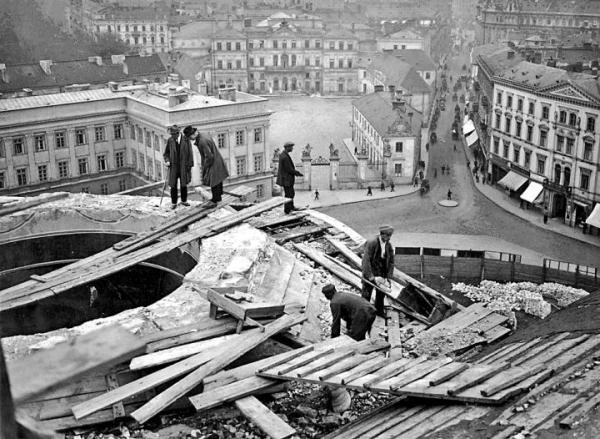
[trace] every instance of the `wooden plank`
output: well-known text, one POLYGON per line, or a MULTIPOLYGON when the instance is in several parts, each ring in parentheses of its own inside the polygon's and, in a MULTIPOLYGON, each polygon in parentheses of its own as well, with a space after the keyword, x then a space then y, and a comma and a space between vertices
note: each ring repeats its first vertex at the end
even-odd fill
POLYGON ((269 262, 268 269, 263 278, 261 283, 257 286, 256 296, 261 297, 269 297, 269 300, 275 304, 282 303, 286 290, 288 286, 296 259, 289 251, 284 248, 279 246, 275 246, 274 254, 269 262))
POLYGON ((352 369, 358 366, 363 364, 368 361, 375 359, 379 360, 385 358, 380 354, 376 353, 372 353, 367 355, 355 355, 345 359, 340 362, 329 367, 316 372, 316 378, 321 381, 329 381, 330 378, 352 369))
POLYGON ((124 361, 145 351, 145 346, 141 340, 130 332, 118 326, 109 326, 77 337, 67 342, 58 344, 51 349, 38 352, 30 356, 19 359, 7 364, 13 398, 15 402, 22 402, 58 387, 66 382, 71 381, 100 368, 106 368, 124 361))
POLYGON ((0 210, 0 216, 3 216, 20 211, 43 204, 61 199, 67 198, 71 194, 64 192, 60 192, 58 193, 46 194, 34 197, 23 197, 24 201, 20 201, 3 206, 0 210))
POLYGON ((468 327, 469 331, 470 330, 476 331, 479 335, 483 335, 487 332, 500 325, 504 323, 508 320, 508 317, 499 313, 493 312, 487 316, 477 321, 468 327))
POLYGON ((260 390, 271 386, 276 383, 271 379, 253 376, 212 390, 189 397, 189 400, 197 411, 206 410, 213 408, 226 403, 231 402, 249 395, 253 395, 260 390))
MULTIPOLYGON (((255 376, 256 372, 262 369, 267 369, 282 364, 281 361, 285 362, 295 357, 295 351, 289 351, 244 365, 217 373, 208 377, 204 381, 204 391, 206 392, 211 390, 248 377, 255 376)), ((322 351, 341 347, 347 345, 352 345, 356 343, 353 339, 345 335, 331 339, 328 339, 310 346, 295 350, 300 351, 304 350, 309 351, 322 351)), ((303 351, 300 355, 307 353, 303 351)))
MULTIPOLYGON (((29 281, 4 290, 0 296, 0 312, 33 303, 44 298, 53 296, 78 286, 84 285, 99 278, 107 276, 174 249, 193 241, 211 236, 238 224, 255 215, 283 204, 286 200, 281 197, 274 197, 231 215, 224 219, 211 219, 202 225, 186 232, 181 233, 169 240, 164 240, 116 258, 103 259, 101 264, 93 270, 89 270, 89 260, 85 259, 78 261, 78 267, 85 267, 85 271, 80 270, 69 276, 62 276, 44 284, 29 281)), ((96 261, 96 256, 89 258, 96 261)), ((108 251, 107 256, 113 254, 108 251)))
POLYGON ((393 360, 380 356, 374 356, 374 357, 353 368, 338 374, 339 375, 332 376, 327 379, 328 383, 343 385, 360 377, 380 369, 390 363, 393 360))
POLYGON ((401 422, 389 427, 386 426, 384 430, 378 433, 376 437, 379 439, 390 439, 402 437, 408 431, 414 427, 423 423, 427 423, 429 419, 441 412, 446 407, 440 406, 435 406, 433 407, 428 407, 412 416, 405 419, 401 422))
POLYGON ((132 359, 129 365, 129 370, 139 370, 175 362, 215 347, 234 338, 235 334, 208 339, 193 343, 186 344, 136 357, 132 359))
POLYGON ((292 214, 274 218, 265 220, 261 218, 256 218, 251 221, 252 225, 257 228, 262 229, 278 226, 284 224, 288 224, 308 216, 308 212, 304 212, 296 212, 292 214))
POLYGON ((288 438, 296 434, 296 431, 254 397, 249 396, 236 401, 235 404, 242 414, 269 436, 273 439, 283 439, 288 438))
POLYGON ((525 361, 518 360, 513 362, 513 365, 519 365, 525 367, 533 367, 539 364, 547 363, 556 358, 563 355, 572 348, 585 341, 591 337, 588 335, 583 335, 578 337, 570 339, 566 339, 550 346, 533 357, 525 357, 525 361))
POLYGON ((271 365, 267 368, 256 371, 263 376, 267 376, 276 377, 286 375, 291 371, 310 363, 317 361, 321 358, 331 354, 334 352, 333 347, 325 350, 312 352, 307 353, 297 358, 295 358, 283 364, 279 364, 271 365))
MULTIPOLYGON (((432 360, 428 360, 422 363, 418 367, 414 367, 391 379, 389 386, 393 391, 421 378, 453 361, 450 357, 443 358, 432 360)), ((378 385, 382 386, 388 381, 384 381, 378 385)), ((372 390, 376 390, 373 386, 372 390)))
POLYGON ((517 366, 537 356, 539 353, 547 351, 549 348, 565 339, 571 335, 568 333, 563 333, 544 341, 546 342, 534 347, 523 353, 518 356, 512 355, 509 358, 513 364, 513 365, 517 366))
MULTIPOLYGON (((322 295, 321 290, 321 284, 315 283, 315 276, 313 272, 310 278, 310 288, 306 305, 305 313, 308 321, 303 324, 299 334, 299 337, 310 342, 317 342, 321 337, 320 323, 319 316, 321 313, 321 299, 322 295)), ((290 285, 292 280, 290 279, 290 285)))
POLYGON ((449 380, 453 378, 469 368, 469 364, 455 361, 446 365, 431 373, 425 378, 429 380, 429 386, 436 386, 449 380))
POLYGON ((579 424, 586 415, 600 403, 600 394, 596 394, 590 398, 578 404, 576 409, 566 416, 561 419, 559 419, 558 424, 561 428, 570 429, 574 428, 578 424, 579 424))
POLYGON ((537 374, 546 369, 544 365, 533 368, 526 368, 512 367, 509 369, 498 374, 486 382, 480 392, 484 396, 491 396, 503 390, 521 382, 530 377, 537 374))
MULTIPOLYGON (((420 357, 415 359, 410 359, 406 358, 400 359, 389 364, 372 374, 364 375, 366 376, 360 378, 361 382, 361 385, 368 389, 387 379, 398 375, 409 369, 417 366, 427 360, 426 357, 420 357)), ((354 385, 357 380, 356 380, 348 384, 354 385)))
POLYGON ((311 363, 296 369, 294 369, 286 374, 286 375, 298 377, 304 377, 312 373, 330 366, 349 357, 354 356, 356 352, 350 351, 343 351, 339 352, 334 352, 319 359, 311 363))
POLYGON ((484 332, 483 337, 487 339, 487 343, 490 344, 504 337, 513 331, 509 328, 500 325, 484 332))
POLYGON ((476 303, 453 315, 428 329, 425 333, 429 334, 440 333, 445 333, 449 332, 454 333, 471 325, 491 314, 495 311, 487 307, 482 303, 476 303))
MULTIPOLYGON (((353 436, 354 438, 369 439, 373 439, 379 437, 379 435, 410 418, 417 416, 427 408, 422 405, 417 405, 417 406, 409 408, 405 410, 400 409, 388 414, 382 414, 373 419, 368 428, 359 429, 360 434, 353 436)), ((345 439, 348 435, 341 436, 345 439)))
POLYGON ((452 380, 441 386, 446 388, 446 393, 449 395, 455 395, 465 390, 483 382, 502 371, 506 369, 510 366, 510 363, 497 363, 493 365, 475 365, 470 368, 452 380))
POLYGON ((259 329, 249 331, 236 343, 229 344, 228 349, 210 361, 189 374, 184 378, 156 396, 143 406, 132 413, 131 416, 142 424, 180 398, 200 384, 204 378, 219 371, 226 366, 275 334, 304 321, 305 317, 295 317, 286 315, 265 326, 265 330, 261 332, 259 329))
POLYGON ((277 234, 273 236, 277 244, 281 245, 287 242, 308 236, 318 234, 324 232, 332 227, 328 225, 326 226, 310 226, 308 227, 295 229, 288 232, 287 233, 277 234))
POLYGON ((244 321, 246 317, 246 310, 244 307, 229 299, 217 292, 209 288, 207 290, 207 299, 210 303, 223 310, 232 316, 239 320, 244 321))
POLYGON ((449 406, 451 407, 446 407, 442 410, 435 413, 428 418, 416 424, 414 424, 407 429, 404 425, 398 424, 394 427, 389 429, 390 431, 384 434, 401 434, 402 439, 419 439, 438 429, 442 425, 453 419, 460 418, 471 408, 463 406, 449 406))
POLYGON ((230 318, 222 318, 217 321, 206 319, 205 324, 215 324, 214 328, 199 329, 188 331, 175 335, 166 337, 150 342, 147 346, 147 352, 149 353, 166 349, 177 346, 222 336, 234 333, 238 322, 230 318))
POLYGON ((398 311, 392 310, 390 313, 390 318, 387 322, 387 337, 391 347, 392 348, 402 347, 402 344, 400 326, 400 317, 398 311))
POLYGON ((304 244, 294 243, 294 247, 299 251, 318 264, 322 266, 339 278, 353 286, 360 289, 362 284, 360 277, 345 269, 328 259, 324 253, 316 250, 304 244))
MULTIPOLYGON (((556 372, 560 372, 581 358, 596 352, 600 346, 600 335, 593 335, 589 337, 583 337, 583 342, 578 344, 550 359, 545 361, 545 365, 556 372)), ((530 366, 527 364, 523 364, 523 366, 530 366)))
MULTIPOLYGON (((495 359, 499 358, 525 345, 525 342, 518 342, 516 343, 508 344, 499 348, 480 358, 476 360, 477 363, 482 364, 489 364, 495 361, 495 359)), ((539 338, 534 340, 540 340, 539 338)))

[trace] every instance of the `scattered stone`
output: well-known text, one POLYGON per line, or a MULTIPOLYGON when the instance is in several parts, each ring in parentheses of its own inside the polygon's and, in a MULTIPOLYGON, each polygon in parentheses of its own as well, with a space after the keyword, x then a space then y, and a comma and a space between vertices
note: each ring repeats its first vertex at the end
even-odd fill
POLYGON ((296 408, 296 412, 300 413, 299 414, 309 418, 317 418, 318 416, 318 411, 310 407, 309 407, 301 405, 297 407, 296 408))
POLYGON ((182 424, 175 424, 161 429, 157 431, 159 439, 177 439, 181 436, 191 435, 193 429, 186 425, 182 424))

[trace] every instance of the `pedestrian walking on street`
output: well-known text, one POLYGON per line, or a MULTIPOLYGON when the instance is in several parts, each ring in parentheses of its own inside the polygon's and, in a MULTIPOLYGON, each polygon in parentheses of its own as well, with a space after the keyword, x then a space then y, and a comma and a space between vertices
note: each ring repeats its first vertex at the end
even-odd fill
POLYGON ((383 181, 382 180, 380 187, 381 191, 385 191, 385 185, 383 181))
MULTIPOLYGON (((388 280, 392 278, 394 267, 394 251, 390 241, 393 231, 392 226, 384 225, 379 228, 379 236, 372 238, 366 242, 362 259, 362 275, 363 279, 362 286, 362 297, 370 303, 371 298, 374 287, 372 286, 377 282, 376 277, 382 278, 388 280)), ((377 288, 375 300, 375 307, 377 315, 384 317, 384 293, 377 288)))
POLYGON ((181 203, 186 206, 190 206, 187 202, 187 186, 191 180, 191 170, 194 164, 193 159, 193 154, 190 140, 182 133, 177 125, 173 125, 169 129, 171 136, 167 142, 163 156, 164 162, 169 169, 168 181, 170 188, 170 192, 172 204, 171 209, 177 208, 178 192, 177 184, 178 180, 181 192, 181 203))
POLYGON ((293 151, 294 142, 286 142, 284 145, 284 151, 279 155, 278 172, 276 183, 277 184, 283 187, 285 197, 291 200, 284 204, 284 213, 288 214, 293 211, 300 210, 295 207, 293 200, 295 195, 294 186, 296 176, 303 176, 303 174, 296 170, 293 162, 289 154, 293 151))
POLYGON ((477 172, 475 175, 476 183, 479 183, 479 175, 477 172))
POLYGON ((395 186, 395 185, 393 181, 391 181, 390 184, 390 192, 394 192, 395 186))
POLYGON ((457 151, 456 144, 454 144, 453 149, 455 153, 457 151))
POLYGON ((415 176, 413 186, 414 187, 418 186, 418 178, 419 177, 415 176))
POLYGON ((370 332, 376 317, 376 311, 374 306, 362 297, 356 294, 343 292, 338 292, 333 284, 329 284, 322 287, 322 292, 330 302, 330 308, 332 316, 331 335, 331 339, 340 336, 341 330, 341 320, 346 321, 346 326, 347 334, 356 341, 360 341, 366 339, 366 334, 370 332))
POLYGON ((370 196, 374 195, 372 194, 372 190, 371 186, 368 186, 367 190, 367 194, 365 195, 370 196))
POLYGON ((548 220, 548 216, 549 214, 547 205, 544 205, 543 214, 543 220, 544 224, 547 224, 548 220))
MULTIPOLYGON (((222 201, 223 187, 223 182, 229 175, 226 165, 215 143, 211 137, 202 133, 198 133, 194 143, 198 149, 201 157, 201 167, 202 184, 210 187, 212 195, 210 202, 215 206, 222 201)), ((194 133, 196 130, 191 127, 186 127, 184 133, 190 128, 194 133)))
POLYGON ((445 167, 443 164, 441 167, 441 174, 444 175, 445 171, 445 167))
POLYGON ((447 194, 447 200, 451 200, 452 198, 452 192, 450 188, 449 187, 447 194))
POLYGON ((314 200, 319 200, 319 194, 320 196, 318 189, 315 189, 314 200))

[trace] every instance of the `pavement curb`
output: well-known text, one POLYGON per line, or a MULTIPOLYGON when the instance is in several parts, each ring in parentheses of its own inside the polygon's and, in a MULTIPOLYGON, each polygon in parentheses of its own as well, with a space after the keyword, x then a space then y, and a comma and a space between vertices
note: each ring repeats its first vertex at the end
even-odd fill
POLYGON ((413 191, 406 193, 398 194, 393 196, 376 198, 371 199, 359 200, 353 200, 336 203, 315 207, 309 206, 309 209, 317 210, 319 209, 344 205, 354 204, 373 201, 377 201, 396 198, 408 196, 412 195, 420 190, 418 188, 413 191))

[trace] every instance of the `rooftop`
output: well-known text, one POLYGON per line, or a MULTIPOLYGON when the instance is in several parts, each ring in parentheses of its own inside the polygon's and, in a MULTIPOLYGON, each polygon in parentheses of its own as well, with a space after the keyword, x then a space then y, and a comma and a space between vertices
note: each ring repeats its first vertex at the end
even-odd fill
POLYGON ((422 50, 414 49, 400 49, 396 50, 390 51, 385 51, 385 53, 388 53, 405 62, 409 64, 419 71, 430 70, 435 70, 435 64, 431 58, 422 50))
POLYGON ((393 108, 392 99, 392 92, 388 91, 381 91, 372 93, 361 97, 352 102, 354 106, 369 122, 381 136, 387 136, 391 135, 402 136, 412 136, 418 134, 421 126, 421 114, 406 104, 406 112, 393 108), (413 116, 409 118, 409 112, 412 112, 413 116))
POLYGON ((372 54, 366 59, 366 63, 367 68, 371 68, 382 72, 385 76, 386 85, 393 85, 403 88, 411 93, 427 93, 431 92, 431 88, 417 72, 415 68, 406 62, 390 54, 372 54))

